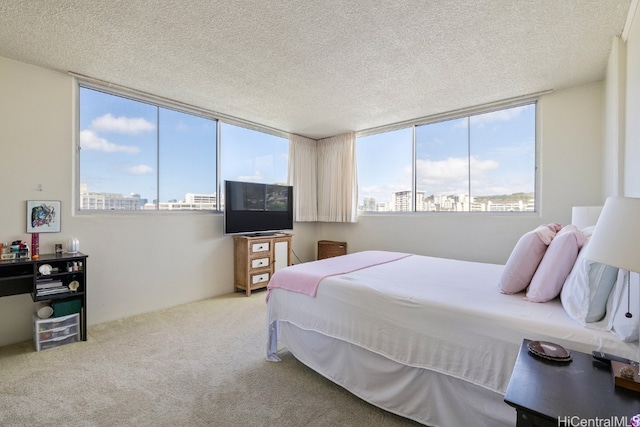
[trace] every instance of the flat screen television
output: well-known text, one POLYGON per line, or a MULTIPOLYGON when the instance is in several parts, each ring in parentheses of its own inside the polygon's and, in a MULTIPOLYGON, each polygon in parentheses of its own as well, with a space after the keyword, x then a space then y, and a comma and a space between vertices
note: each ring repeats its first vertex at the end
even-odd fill
POLYGON ((266 235, 293 229, 293 187, 284 185, 234 181, 226 180, 225 187, 224 234, 241 234, 266 235))

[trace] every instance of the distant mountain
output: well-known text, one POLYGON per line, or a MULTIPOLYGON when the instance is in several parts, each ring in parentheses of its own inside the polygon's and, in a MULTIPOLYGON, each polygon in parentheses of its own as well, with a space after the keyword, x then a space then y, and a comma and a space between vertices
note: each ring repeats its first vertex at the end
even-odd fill
POLYGON ((527 201, 534 199, 534 193, 527 193, 522 192, 518 193, 508 194, 502 195, 478 196, 474 196, 474 201, 478 203, 486 203, 490 201, 494 203, 506 203, 522 201, 527 201))

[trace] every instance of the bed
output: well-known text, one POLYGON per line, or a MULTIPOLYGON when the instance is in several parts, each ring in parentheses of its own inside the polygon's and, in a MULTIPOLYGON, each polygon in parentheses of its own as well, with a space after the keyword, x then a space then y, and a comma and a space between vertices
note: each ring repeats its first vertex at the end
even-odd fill
POLYGON ((499 292, 496 287, 506 266, 384 251, 365 251, 284 268, 275 273, 268 287, 266 358, 272 361, 278 361, 278 351, 288 350, 302 363, 366 401, 388 411, 430 426, 460 426, 464 425, 511 426, 515 424, 516 412, 502 400, 523 338, 551 341, 570 349, 589 353, 595 349, 636 360, 638 353, 638 342, 624 342, 609 331, 584 327, 568 316, 559 298, 543 304, 526 301, 521 293, 507 294, 499 292))

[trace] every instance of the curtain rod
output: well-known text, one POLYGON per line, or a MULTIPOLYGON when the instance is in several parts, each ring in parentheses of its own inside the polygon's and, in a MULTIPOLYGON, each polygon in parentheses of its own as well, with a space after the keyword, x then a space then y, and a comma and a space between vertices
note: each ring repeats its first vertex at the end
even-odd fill
POLYGON ((164 105, 177 107, 198 114, 224 121, 230 124, 239 126, 271 134, 276 136, 288 138, 289 132, 231 116, 198 107, 179 101, 152 94, 142 91, 77 73, 68 70, 68 74, 77 79, 82 81, 88 85, 93 86, 97 89, 100 87, 107 87, 123 94, 135 95, 143 100, 161 104, 164 105))

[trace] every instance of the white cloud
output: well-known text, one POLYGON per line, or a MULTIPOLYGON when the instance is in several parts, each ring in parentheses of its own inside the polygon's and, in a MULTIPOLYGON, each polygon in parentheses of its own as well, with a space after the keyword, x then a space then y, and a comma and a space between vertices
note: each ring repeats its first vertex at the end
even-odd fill
POLYGON ((127 172, 130 174, 135 175, 142 175, 153 174, 155 170, 151 167, 147 165, 138 165, 131 167, 127 168, 127 172))
POLYGON ((176 125, 176 130, 181 132, 185 132, 189 130, 190 129, 188 125, 186 124, 184 120, 179 120, 177 124, 176 125))
POLYGON ((446 158, 448 159, 437 161, 417 159, 417 172, 419 179, 434 182, 439 182, 447 180, 466 179, 468 176, 468 162, 467 158, 446 158))
MULTIPOLYGON (((466 192, 468 187, 469 171, 469 165, 467 157, 459 158, 452 157, 442 160, 434 161, 426 159, 419 159, 416 163, 417 167, 418 187, 425 190, 429 194, 451 194, 458 193, 462 191, 466 192)), ((494 160, 479 160, 472 156, 470 160, 473 179, 482 181, 488 172, 499 168, 499 163, 494 160)))
POLYGON ((373 194, 379 194, 383 193, 381 186, 377 185, 372 185, 368 186, 362 186, 360 190, 362 194, 370 195, 373 194))
POLYGON ((90 130, 84 130, 80 132, 80 144, 82 149, 99 151, 111 153, 116 152, 123 152, 131 154, 135 154, 140 151, 138 147, 132 146, 118 145, 108 141, 107 139, 100 137, 94 132, 90 130))
POLYGON ((485 172, 491 171, 499 168, 499 163, 494 160, 482 160, 484 161, 479 160, 473 156, 471 156, 471 171, 475 178, 484 177, 485 172))
POLYGON ((387 200, 391 194, 398 191, 403 191, 408 190, 412 187, 410 183, 404 185, 397 183, 388 183, 384 185, 375 185, 365 186, 361 187, 361 193, 366 197, 374 197, 378 201, 387 200))
POLYGON ((262 182, 266 179, 265 178, 264 174, 259 171, 255 171, 253 175, 240 175, 233 179, 234 180, 245 182, 262 182))
POLYGON ((482 125, 494 122, 503 122, 508 121, 519 116, 524 110, 533 107, 530 105, 526 105, 524 106, 500 110, 483 114, 475 115, 470 117, 471 124, 482 125))
POLYGON ((106 114, 93 120, 90 125, 91 129, 104 132, 110 132, 133 135, 143 132, 153 131, 155 129, 155 125, 143 118, 114 117, 112 114, 106 114))

